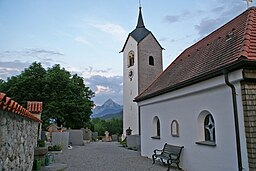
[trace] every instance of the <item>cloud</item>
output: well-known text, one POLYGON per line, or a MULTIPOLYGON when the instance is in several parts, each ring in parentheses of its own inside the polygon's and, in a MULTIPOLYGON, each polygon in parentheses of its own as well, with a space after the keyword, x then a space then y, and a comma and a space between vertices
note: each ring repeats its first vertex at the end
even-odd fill
POLYGON ((123 41, 127 35, 127 33, 123 27, 119 25, 110 23, 106 23, 108 24, 98 24, 92 25, 95 27, 101 30, 102 31, 107 33, 113 36, 119 40, 123 41))
POLYGON ((74 38, 75 41, 81 43, 86 44, 90 44, 85 38, 81 36, 78 36, 74 38))
POLYGON ((100 69, 94 68, 93 66, 89 66, 85 68, 77 68, 69 66, 66 66, 66 70, 67 69, 73 73, 76 73, 80 75, 84 78, 89 78, 93 76, 102 75, 100 76, 110 77, 117 74, 113 73, 112 68, 108 68, 100 69))
POLYGON ((61 53, 60 52, 48 50, 40 49, 23 49, 25 50, 15 51, 6 51, 0 52, 0 58, 6 59, 6 57, 18 58, 23 57, 31 57, 40 59, 51 60, 49 57, 54 55, 55 56, 61 56, 65 55, 61 53))
POLYGON ((15 60, 11 62, 0 62, 0 79, 6 80, 9 77, 17 75, 21 73, 24 69, 25 68, 27 68, 31 63, 26 62, 22 62, 18 60, 15 60))
POLYGON ((98 75, 96 75, 85 79, 86 85, 90 87, 95 93, 95 97, 92 99, 95 101, 96 105, 102 105, 107 99, 111 98, 118 103, 121 104, 123 103, 123 78, 120 76, 107 77, 98 75))
POLYGON ((235 16, 240 14, 243 10, 244 12, 244 4, 239 2, 233 2, 219 1, 220 6, 214 8, 209 11, 200 11, 201 15, 202 16, 207 15, 207 17, 202 18, 199 24, 198 24, 194 26, 196 30, 197 30, 200 37, 201 37, 205 36, 213 31, 222 25, 226 23, 230 20, 235 16), (210 17, 212 14, 214 18, 210 17))
POLYGON ((174 43, 185 40, 190 40, 188 39, 194 35, 192 34, 188 35, 186 35, 182 37, 176 38, 177 39, 171 38, 163 37, 158 40, 161 42, 165 42, 174 43))
POLYGON ((195 25, 195 29, 199 32, 198 33, 200 36, 201 37, 205 36, 214 30, 218 27, 219 27, 222 22, 223 21, 219 18, 215 19, 203 18, 205 19, 202 19, 199 25, 195 25))
POLYGON ((167 21, 167 22, 172 24, 173 23, 179 22, 185 20, 185 19, 189 19, 190 12, 187 10, 185 12, 184 10, 181 14, 177 15, 168 15, 164 17, 164 20, 167 21))
POLYGON ((32 55, 39 55, 37 54, 42 55, 50 56, 53 55, 60 55, 61 56, 65 54, 60 53, 60 52, 48 50, 40 49, 29 49, 28 48, 27 53, 30 53, 32 55))
POLYGON ((95 93, 96 95, 102 93, 106 93, 110 92, 110 89, 107 85, 107 87, 100 85, 96 85, 96 89, 95 93))
POLYGON ((113 72, 111 68, 101 69, 96 68, 92 66, 88 66, 90 67, 84 68, 64 67, 68 70, 71 71, 71 74, 75 74, 75 73, 83 77, 84 79, 85 85, 89 87, 94 93, 95 91, 95 97, 92 99, 96 105, 101 105, 107 100, 110 98, 120 104, 123 104, 123 77, 119 76, 114 73, 113 72))
POLYGON ((169 22, 170 23, 178 22, 180 20, 181 16, 175 15, 177 16, 173 16, 169 15, 165 17, 165 20, 169 22))
POLYGON ((220 13, 221 12, 225 9, 224 6, 218 6, 220 7, 216 7, 211 10, 211 12, 216 13, 220 13))
POLYGON ((9 77, 20 74, 24 69, 29 67, 34 61, 41 62, 44 67, 48 67, 57 62, 53 60, 52 56, 61 56, 65 55, 61 53, 56 51, 41 49, 23 49, 25 50, 15 51, 6 51, 0 52, 0 60, 1 58, 0 67, 0 78, 6 80, 8 76, 9 77))

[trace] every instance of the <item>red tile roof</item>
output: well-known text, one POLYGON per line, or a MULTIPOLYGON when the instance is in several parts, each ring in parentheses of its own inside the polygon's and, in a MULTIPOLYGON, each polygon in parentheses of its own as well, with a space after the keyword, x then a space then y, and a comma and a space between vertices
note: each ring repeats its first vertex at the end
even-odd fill
POLYGON ((135 101, 140 101, 146 99, 190 85, 200 81, 202 81, 218 75, 222 74, 224 69, 230 70, 238 69, 234 67, 244 67, 241 66, 249 63, 254 65, 255 69, 256 59, 256 7, 252 7, 247 10, 232 20, 182 52, 161 74, 145 91, 135 98, 135 101))
POLYGON ((0 92, 0 109, 2 109, 2 110, 17 114, 17 115, 21 115, 22 116, 33 120, 37 122, 42 122, 42 120, 41 120, 36 117, 31 113, 23 107, 13 100, 11 98, 7 97, 5 93, 0 92))
POLYGON ((28 101, 27 104, 27 110, 32 113, 35 114, 36 114, 42 113, 43 102, 33 101, 28 101))

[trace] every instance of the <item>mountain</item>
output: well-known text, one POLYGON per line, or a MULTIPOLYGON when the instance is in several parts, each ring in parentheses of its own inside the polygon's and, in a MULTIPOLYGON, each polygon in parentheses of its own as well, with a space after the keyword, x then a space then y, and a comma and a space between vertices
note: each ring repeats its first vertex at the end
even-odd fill
POLYGON ((111 99, 109 99, 101 106, 97 106, 95 107, 97 108, 93 109, 93 113, 91 117, 94 118, 102 117, 106 115, 114 114, 119 113, 123 111, 123 106, 120 105, 116 103, 111 99))

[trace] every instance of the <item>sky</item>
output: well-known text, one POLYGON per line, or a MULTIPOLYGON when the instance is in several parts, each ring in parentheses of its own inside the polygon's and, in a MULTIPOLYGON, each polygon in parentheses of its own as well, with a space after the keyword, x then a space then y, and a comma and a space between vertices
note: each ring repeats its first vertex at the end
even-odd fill
MULTIPOLYGON (((6 80, 9 77, 18 75, 35 61, 39 62, 46 68, 51 67, 55 64, 59 64, 74 75, 76 73, 84 78, 86 86, 89 86, 95 93, 93 100, 96 105, 102 105, 107 99, 111 98, 119 104, 123 104, 122 71, 122 55, 121 50, 129 33, 135 29, 137 23, 139 8, 139 0, 0 0, 0 79, 6 80)), ((210 33, 235 17, 247 9, 247 5, 246 1, 240 0, 186 0, 182 1, 162 0, 141 0, 142 12, 144 23, 147 29, 151 31, 165 50, 163 52, 163 64, 165 68, 184 50, 210 33)), ((249 5, 255 6, 255 1, 249 5)))

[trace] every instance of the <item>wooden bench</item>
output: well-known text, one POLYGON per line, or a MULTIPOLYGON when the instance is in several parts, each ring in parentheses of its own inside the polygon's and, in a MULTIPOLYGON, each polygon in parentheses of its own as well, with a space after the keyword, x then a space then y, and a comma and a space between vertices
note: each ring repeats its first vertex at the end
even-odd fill
POLYGON ((156 159, 159 157, 163 164, 165 164, 164 160, 166 160, 167 161, 168 169, 167 171, 171 170, 170 169, 170 165, 175 162, 178 168, 178 169, 182 169, 179 166, 180 159, 180 155, 182 150, 184 147, 185 146, 178 146, 172 145, 165 143, 165 144, 162 150, 154 150, 154 154, 152 155, 153 163, 154 164, 156 159))

